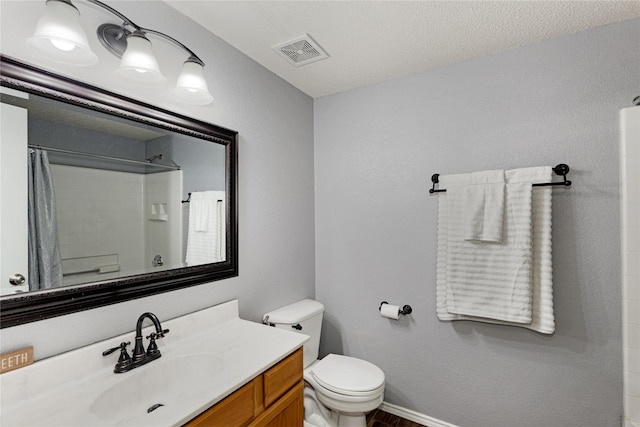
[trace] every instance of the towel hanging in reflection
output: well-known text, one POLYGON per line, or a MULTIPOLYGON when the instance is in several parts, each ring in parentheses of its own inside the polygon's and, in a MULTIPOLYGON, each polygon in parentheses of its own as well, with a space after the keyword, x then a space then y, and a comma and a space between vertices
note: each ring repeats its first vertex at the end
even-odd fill
POLYGON ((226 243, 224 226, 225 222, 225 193, 221 191, 206 191, 202 192, 191 192, 189 208, 189 221, 187 241, 186 262, 188 266, 218 262, 224 260, 226 243))

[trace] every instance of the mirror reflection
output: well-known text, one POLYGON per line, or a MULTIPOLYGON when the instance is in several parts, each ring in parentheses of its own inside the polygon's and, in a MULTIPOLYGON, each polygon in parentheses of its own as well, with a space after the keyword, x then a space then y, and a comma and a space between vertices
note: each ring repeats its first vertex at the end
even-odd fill
POLYGON ((169 269, 220 262, 226 259, 226 166, 224 145, 35 95, 5 90, 2 96, 2 140, 0 146, 0 172, 2 179, 0 202, 2 213, 0 233, 4 242, 0 264, 0 295, 5 295, 110 280, 169 269))

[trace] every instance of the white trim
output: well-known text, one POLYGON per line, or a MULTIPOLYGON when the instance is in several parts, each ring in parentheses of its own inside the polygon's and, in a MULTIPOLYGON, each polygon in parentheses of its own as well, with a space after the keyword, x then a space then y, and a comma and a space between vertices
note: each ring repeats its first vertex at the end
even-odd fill
POLYGON ((429 427, 458 427, 453 424, 440 420, 434 418, 421 413, 386 402, 384 402, 378 407, 383 411, 423 425, 429 427))

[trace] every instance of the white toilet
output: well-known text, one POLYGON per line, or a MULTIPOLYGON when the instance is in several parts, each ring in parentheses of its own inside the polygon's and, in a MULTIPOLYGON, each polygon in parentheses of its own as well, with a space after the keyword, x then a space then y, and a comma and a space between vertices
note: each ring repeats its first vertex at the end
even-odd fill
POLYGON ((305 386, 304 391, 305 427, 366 427, 365 415, 379 406, 383 400, 385 384, 384 372, 372 363, 352 357, 330 354, 318 361, 318 354, 324 306, 317 301, 306 299, 270 312, 264 315, 263 322, 272 326, 309 335, 310 339, 304 346, 303 353, 305 386))

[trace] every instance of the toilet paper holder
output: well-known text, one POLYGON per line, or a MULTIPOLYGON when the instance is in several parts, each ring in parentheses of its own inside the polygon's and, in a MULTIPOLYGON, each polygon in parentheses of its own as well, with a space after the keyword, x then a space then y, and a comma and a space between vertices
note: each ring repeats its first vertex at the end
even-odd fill
MULTIPOLYGON (((407 315, 412 313, 412 307, 409 305, 405 305, 400 309, 399 314, 403 315, 407 315)), ((383 304, 390 304, 386 301, 382 301, 379 307, 379 312, 381 309, 383 304)))

